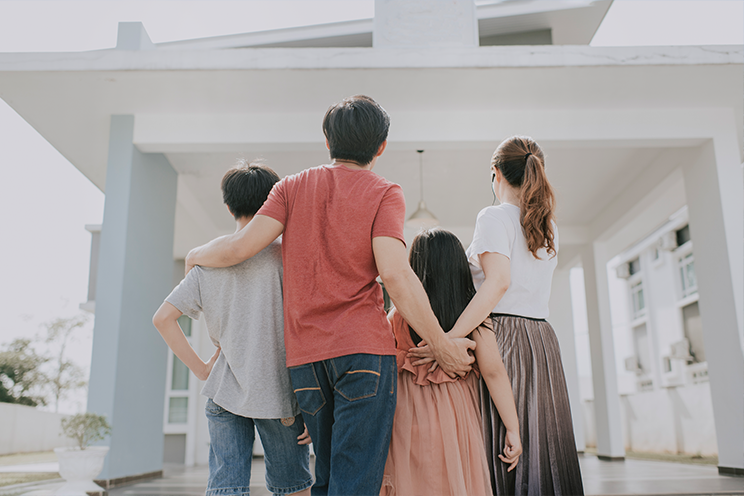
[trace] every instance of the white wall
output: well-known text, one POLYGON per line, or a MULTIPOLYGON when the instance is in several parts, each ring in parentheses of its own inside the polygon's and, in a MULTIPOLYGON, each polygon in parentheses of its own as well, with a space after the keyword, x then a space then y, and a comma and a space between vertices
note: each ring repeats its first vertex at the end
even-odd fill
POLYGON ((57 447, 74 446, 74 441, 67 438, 62 434, 60 422, 66 415, 42 411, 32 407, 7 403, 0 403, 0 455, 16 453, 46 451, 57 447))

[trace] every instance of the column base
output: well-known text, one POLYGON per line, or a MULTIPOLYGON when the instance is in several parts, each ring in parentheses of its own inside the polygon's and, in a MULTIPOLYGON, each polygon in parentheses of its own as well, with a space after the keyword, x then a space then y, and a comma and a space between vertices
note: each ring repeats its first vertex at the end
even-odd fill
POLYGON ((718 471, 719 475, 733 476, 738 477, 744 477, 744 468, 725 467, 719 466, 718 471))
POLYGON ((597 455, 598 459, 602 461, 608 461, 612 462, 617 461, 624 461, 626 457, 622 456, 617 456, 617 457, 602 455, 597 455))
POLYGON ((94 480, 94 482, 106 490, 118 487, 136 483, 151 479, 160 478, 163 476, 163 470, 151 472, 118 478, 101 480, 94 480))

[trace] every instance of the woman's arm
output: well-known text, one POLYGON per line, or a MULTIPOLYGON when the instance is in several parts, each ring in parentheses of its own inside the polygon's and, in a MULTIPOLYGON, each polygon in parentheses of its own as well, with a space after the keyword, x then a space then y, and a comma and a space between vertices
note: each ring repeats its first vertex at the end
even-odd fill
MULTIPOLYGON (((486 252, 478 256, 485 276, 485 280, 473 298, 460 316, 451 330, 446 335, 451 338, 462 338, 467 336, 475 329, 482 324, 505 293, 510 283, 510 259, 504 255, 492 252, 486 252)), ((409 351, 411 359, 417 359, 411 363, 416 366, 434 361, 434 356, 427 343, 423 341, 419 346, 409 351)))
POLYGON ((485 280, 473 298, 458 319, 452 329, 447 333, 450 338, 465 337, 482 324, 505 293, 509 286, 511 278, 510 273, 510 259, 503 254, 490 252, 485 252, 478 256, 485 276, 485 280))
POLYGON ((510 464, 509 472, 515 467, 521 454, 522 450, 519 428, 519 424, 511 385, 502 360, 495 335, 492 330, 483 326, 472 333, 472 338, 476 343, 475 354, 477 363, 483 379, 486 383, 492 400, 498 411, 499 415, 507 430, 503 455, 499 453, 499 458, 505 463, 510 464))

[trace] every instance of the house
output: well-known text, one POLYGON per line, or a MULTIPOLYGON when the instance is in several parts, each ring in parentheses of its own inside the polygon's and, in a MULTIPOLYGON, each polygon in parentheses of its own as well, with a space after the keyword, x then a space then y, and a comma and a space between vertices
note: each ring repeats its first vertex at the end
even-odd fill
MULTIPOLYGON (((547 173, 557 192, 561 251, 552 289, 551 319, 561 342, 576 432, 585 432, 580 385, 573 320, 586 319, 592 381, 590 418, 601 459, 623 459, 625 450, 622 400, 630 347, 620 347, 610 274, 635 256, 634 245, 666 225, 684 208, 694 251, 697 316, 688 311, 690 325, 700 325, 721 473, 744 474, 744 207, 742 169, 744 134, 742 46, 605 48, 587 46, 611 1, 516 1, 476 5, 470 0, 439 2, 375 0, 375 19, 154 45, 140 23, 120 23, 117 48, 90 52, 0 54, 0 96, 106 194, 91 307, 96 315, 88 409, 108 415, 115 428, 102 478, 110 481, 158 474, 164 457, 182 457, 188 463, 202 461, 206 439, 195 381, 171 358, 149 319, 179 278, 187 250, 234 228, 220 200, 219 179, 238 156, 261 157, 282 176, 328 161, 320 124, 327 106, 350 94, 370 94, 388 110, 392 119, 388 148, 374 171, 403 186, 410 216, 424 193, 430 212, 468 244, 478 210, 492 202, 489 180, 489 159, 498 142, 514 134, 532 135, 545 149, 547 173), (585 316, 572 313, 571 269, 582 267, 585 316)), ((664 387, 666 357, 671 371, 691 372, 671 346, 683 340, 670 334, 647 352, 635 347, 636 364, 647 365, 656 387, 664 387)), ((645 333, 632 331, 639 344, 649 340, 659 321, 649 314, 645 333)), ((192 341, 200 348, 205 340, 201 323, 191 323, 192 341)), ((579 434, 576 448, 584 448, 585 439, 579 434)))

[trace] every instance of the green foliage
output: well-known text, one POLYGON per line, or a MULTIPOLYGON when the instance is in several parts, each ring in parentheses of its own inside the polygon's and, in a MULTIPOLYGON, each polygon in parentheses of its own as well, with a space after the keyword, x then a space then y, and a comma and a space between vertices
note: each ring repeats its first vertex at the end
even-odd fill
POLYGON ((92 413, 81 413, 65 418, 61 422, 62 430, 66 436, 77 441, 79 447, 82 451, 93 442, 100 440, 111 434, 112 429, 105 416, 92 413))
POLYGON ((0 352, 0 402, 15 403, 30 406, 46 405, 44 397, 37 393, 48 383, 49 379, 39 368, 50 359, 37 354, 31 346, 31 339, 17 338, 10 343, 4 351, 0 352))
POLYGON ((68 343, 76 341, 76 333, 88 322, 88 317, 84 315, 79 315, 71 318, 58 318, 45 324, 47 335, 45 340, 46 344, 57 344, 58 351, 51 359, 51 365, 52 369, 49 375, 48 385, 54 399, 55 411, 58 411, 60 399, 69 391, 85 387, 84 372, 81 367, 65 357, 65 353, 68 343))

